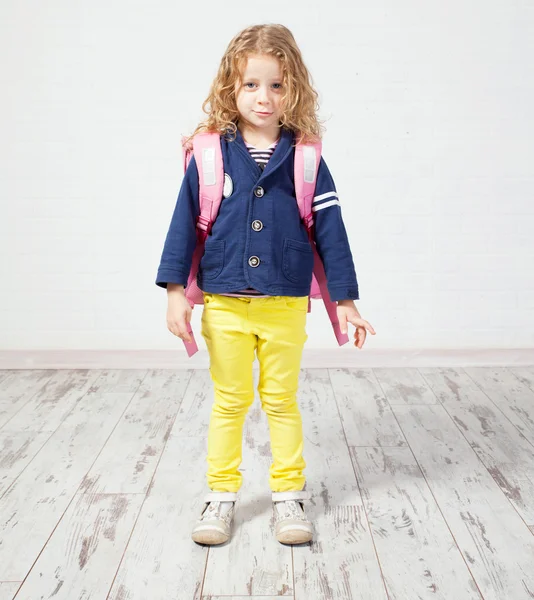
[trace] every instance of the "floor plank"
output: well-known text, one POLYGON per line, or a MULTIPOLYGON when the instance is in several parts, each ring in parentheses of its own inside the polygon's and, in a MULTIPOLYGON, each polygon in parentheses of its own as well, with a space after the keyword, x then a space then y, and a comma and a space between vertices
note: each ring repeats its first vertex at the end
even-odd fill
POLYGON ((341 424, 328 371, 320 369, 302 371, 299 392, 299 402, 303 419, 305 438, 304 456, 306 461, 307 490, 312 494, 307 511, 315 526, 316 535, 312 544, 293 548, 296 598, 320 598, 324 600, 386 600, 386 593, 345 437, 341 424))
POLYGON ((132 495, 106 495, 78 494, 66 512, 17 595, 21 599, 48 598, 56 600, 71 600, 75 598, 106 598, 144 496, 140 494, 132 495))
POLYGON ((256 401, 245 426, 242 470, 244 477, 231 543, 209 550, 191 542, 190 532, 207 490, 205 478, 208 427, 213 396, 208 370, 189 370, 190 378, 175 371, 88 371, 89 386, 79 371, 0 371, 0 427, 9 418, 16 431, 7 426, 0 430, 0 600, 12 600, 34 561, 38 561, 15 600, 43 597, 106 597, 110 585, 110 600, 259 598, 362 599, 387 600, 380 564, 389 589, 389 600, 424 598, 478 598, 469 583, 469 569, 487 600, 533 600, 534 523, 523 521, 506 496, 518 488, 525 512, 530 506, 531 425, 534 367, 419 371, 423 389, 413 369, 335 369, 302 371, 299 398, 304 423, 307 488, 313 495, 307 509, 316 526, 316 542, 300 547, 282 547, 274 539, 268 473, 270 450, 266 418, 256 401), (117 523, 113 540, 114 498, 136 499, 117 523), (88 548, 86 564, 78 568, 82 548, 88 548), (126 496, 110 495, 108 490, 129 491, 126 496), (345 436, 357 443, 349 450, 345 436), (362 503, 357 481, 365 494, 362 503), (60 426, 52 435, 47 428, 60 426), (464 558, 458 563, 458 547, 464 558))
POLYGON ((105 369, 100 371, 100 376, 95 385, 100 393, 109 392, 130 394, 135 393, 147 375, 148 370, 136 369, 105 369))
POLYGON ((211 410, 213 403, 213 391, 209 371, 207 370, 196 370, 192 373, 186 393, 180 405, 171 434, 183 437, 202 437, 207 438, 211 410))
POLYGON ((373 368, 372 370, 381 386, 384 393, 390 405, 396 404, 407 405, 422 404, 426 405, 439 403, 436 398, 417 369, 415 368, 373 368))
POLYGON ((532 390, 534 391, 534 365, 529 366, 513 367, 508 367, 509 371, 513 373, 520 381, 526 385, 532 390))
POLYGON ((15 431, 54 431, 76 405, 82 401, 87 392, 96 386, 102 394, 112 389, 114 393, 134 393, 138 388, 143 375, 142 371, 133 370, 125 371, 116 370, 112 371, 102 371, 80 370, 66 371, 62 370, 57 372, 37 394, 3 427, 15 431))
POLYGON ((406 443, 384 394, 376 377, 371 369, 329 369, 330 376, 341 415, 349 446, 377 446, 388 447, 405 446, 406 443))
POLYGON ((477 383, 484 392, 502 412, 533 445, 534 443, 534 391, 509 369, 497 367, 493 368, 466 368, 465 372, 477 383))
POLYGON ((13 600, 14 596, 20 586, 21 582, 0 582, 0 600, 13 600))
POLYGON ((196 370, 192 373, 156 472, 131 540, 108 600, 166 600, 176 594, 177 589, 183 590, 184 597, 200 600, 200 596, 208 552, 208 548, 197 545, 191 539, 191 530, 203 503, 203 499, 208 491, 205 474, 206 468, 207 434, 212 402, 211 382, 208 370, 196 370), (177 565, 173 556, 182 556, 188 558, 177 565))
POLYGON ((53 432, 74 407, 85 395, 101 373, 97 371, 82 370, 66 371, 56 371, 53 377, 8 421, 4 424, 4 428, 13 431, 46 431, 53 432))
POLYGON ((19 475, 41 449, 50 436, 49 432, 13 432, 4 430, 0 430, 0 498, 19 475))
MULTIPOLYGON (((82 480, 131 399, 131 393, 98 392, 100 387, 96 386, 79 402, 0 501, 0 580, 22 580, 37 557, 77 490, 82 480)), ((100 379, 101 386, 106 390, 106 377, 100 379)))
POLYGON ((28 399, 41 388, 58 372, 56 370, 38 369, 23 369, 19 370, 3 370, 0 388, 0 401, 17 401, 22 397, 28 399))
POLYGON ((82 484, 82 490, 92 493, 146 493, 153 474, 171 430, 178 410, 191 376, 192 371, 156 370, 148 373, 100 455, 82 484))
POLYGON ((181 598, 199 600, 206 563, 208 548, 197 545, 189 537, 195 517, 200 511, 205 493, 205 481, 201 475, 204 469, 206 450, 206 439, 199 437, 188 438, 170 435, 144 504, 109 595, 109 600, 167 600, 178 597, 178 591, 181 598))
POLYGON ((421 371, 447 411, 502 490, 528 525, 534 524, 534 448, 505 417, 462 369, 422 369, 421 371))
POLYGON ((30 399, 39 392, 54 375, 57 371, 39 370, 24 370, 18 371, 14 370, 8 372, 2 381, 0 388, 0 430, 30 399))
POLYGON ((416 462, 409 448, 352 448, 351 450, 366 509, 390 599, 416 598, 422 600, 427 598, 447 600, 453 598, 481 600, 478 589, 416 462))
POLYGON ((485 600, 502 600, 506 598, 517 600, 531 600, 534 596, 534 573, 532 569, 532 558, 534 554, 534 539, 521 519, 487 471, 442 406, 395 406, 394 411, 437 502, 485 600))

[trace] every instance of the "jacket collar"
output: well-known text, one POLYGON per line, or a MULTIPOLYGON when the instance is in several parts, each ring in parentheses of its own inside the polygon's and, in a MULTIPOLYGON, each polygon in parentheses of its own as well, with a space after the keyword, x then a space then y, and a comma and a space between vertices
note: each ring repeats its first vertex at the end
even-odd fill
POLYGON ((237 148, 243 153, 245 153, 249 160, 257 170, 254 172, 261 173, 259 178, 260 180, 274 172, 284 161, 291 152, 295 137, 293 132, 285 128, 281 128, 280 138, 276 147, 263 172, 261 170, 250 154, 246 146, 241 132, 237 128, 235 141, 234 142, 237 148))

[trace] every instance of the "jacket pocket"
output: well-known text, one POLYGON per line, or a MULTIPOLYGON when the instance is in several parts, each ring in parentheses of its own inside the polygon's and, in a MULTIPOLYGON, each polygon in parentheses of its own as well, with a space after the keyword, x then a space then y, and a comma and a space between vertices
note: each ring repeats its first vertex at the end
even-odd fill
POLYGON ((224 266, 225 244, 225 240, 218 240, 216 241, 211 241, 206 245, 204 253, 200 263, 200 269, 202 278, 208 280, 216 278, 221 272, 224 266))
POLYGON ((314 260, 313 250, 308 242, 304 243, 299 241, 286 238, 284 244, 282 269, 284 274, 287 279, 295 283, 305 284, 310 281, 313 270, 314 260))

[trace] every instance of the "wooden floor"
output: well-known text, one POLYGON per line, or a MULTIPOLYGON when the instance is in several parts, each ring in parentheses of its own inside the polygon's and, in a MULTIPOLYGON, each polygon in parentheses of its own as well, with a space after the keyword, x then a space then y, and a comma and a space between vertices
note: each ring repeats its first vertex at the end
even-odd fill
POLYGON ((0 600, 90 600, 217 600, 294 598, 298 600, 363 599, 525 600, 534 598, 534 367, 518 368, 414 369, 317 369, 302 371, 299 398, 304 421, 307 488, 313 495, 307 511, 316 524, 317 536, 312 546, 285 547, 274 539, 268 476, 270 457, 268 426, 257 399, 248 416, 244 435, 243 486, 239 497, 233 538, 228 544, 211 549, 192 543, 189 532, 205 496, 206 438, 213 392, 207 370, 171 371, 0 371, 0 600))

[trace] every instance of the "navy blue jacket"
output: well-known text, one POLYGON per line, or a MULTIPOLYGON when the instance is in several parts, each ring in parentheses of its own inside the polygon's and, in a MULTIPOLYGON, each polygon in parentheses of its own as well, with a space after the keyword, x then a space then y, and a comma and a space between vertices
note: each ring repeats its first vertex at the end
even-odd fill
MULTIPOLYGON (((221 143, 225 175, 225 190, 218 217, 207 240, 197 279, 200 289, 209 293, 235 292, 250 287, 268 295, 305 296, 310 292, 314 259, 306 229, 300 218, 294 188, 294 133, 282 128, 280 140, 264 170, 252 158, 239 131, 233 142, 221 137, 221 143)), ((321 158, 313 204, 316 246, 325 266, 329 292, 332 300, 359 299, 357 278, 335 186, 325 161, 321 158)), ((157 275, 156 284, 164 288, 170 283, 186 285, 196 242, 196 221, 199 214, 199 186, 198 171, 193 157, 186 171, 166 238, 157 275)))

